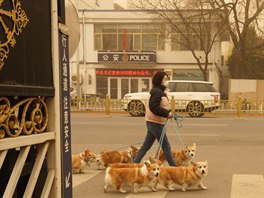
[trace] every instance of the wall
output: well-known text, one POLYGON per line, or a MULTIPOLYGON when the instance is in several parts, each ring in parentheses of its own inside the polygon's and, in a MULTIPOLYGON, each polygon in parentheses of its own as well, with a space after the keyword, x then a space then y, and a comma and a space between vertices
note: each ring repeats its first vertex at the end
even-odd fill
POLYGON ((234 100, 238 98, 236 97, 243 96, 241 97, 248 99, 246 100, 259 101, 263 101, 264 99, 264 80, 257 80, 239 79, 229 79, 228 84, 228 99, 230 100, 234 100))

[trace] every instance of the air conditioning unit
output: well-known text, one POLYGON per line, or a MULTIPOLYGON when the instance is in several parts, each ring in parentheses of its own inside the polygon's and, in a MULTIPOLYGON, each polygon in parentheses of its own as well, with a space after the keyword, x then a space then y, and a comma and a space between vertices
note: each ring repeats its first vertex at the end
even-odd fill
MULTIPOLYGON (((76 85, 78 81, 76 80, 78 80, 78 76, 76 75, 72 75, 71 80, 72 84, 76 85)), ((79 84, 81 85, 83 83, 83 79, 82 75, 79 75, 79 84)))

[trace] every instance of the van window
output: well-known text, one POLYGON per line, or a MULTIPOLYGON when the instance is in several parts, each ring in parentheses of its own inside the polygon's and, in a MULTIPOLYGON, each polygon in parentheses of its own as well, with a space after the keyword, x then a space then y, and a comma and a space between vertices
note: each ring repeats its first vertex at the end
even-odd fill
POLYGON ((189 92, 190 87, 190 83, 186 82, 170 82, 168 86, 168 87, 170 90, 170 92, 189 92))
POLYGON ((190 82, 168 82, 167 88, 168 87, 170 90, 170 92, 216 92, 215 88, 214 88, 213 84, 206 83, 190 82))
POLYGON ((212 84, 196 83, 192 83, 192 87, 194 92, 216 92, 216 91, 212 84))

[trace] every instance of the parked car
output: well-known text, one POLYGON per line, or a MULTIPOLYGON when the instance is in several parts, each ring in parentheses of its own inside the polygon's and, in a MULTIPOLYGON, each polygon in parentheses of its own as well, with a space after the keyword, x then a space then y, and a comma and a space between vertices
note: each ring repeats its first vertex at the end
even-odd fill
MULTIPOLYGON (((193 81, 174 80, 167 81, 166 86, 171 90, 167 95, 171 102, 172 95, 174 96, 175 106, 175 111, 184 111, 188 112, 191 117, 200 117, 204 115, 204 112, 210 112, 216 109, 220 106, 220 93, 216 91, 216 90, 212 82, 202 81, 193 81)), ((143 116, 145 113, 145 107, 147 99, 149 96, 149 92, 139 92, 137 93, 129 93, 124 96, 123 101, 123 110, 128 111, 131 116, 143 116)))

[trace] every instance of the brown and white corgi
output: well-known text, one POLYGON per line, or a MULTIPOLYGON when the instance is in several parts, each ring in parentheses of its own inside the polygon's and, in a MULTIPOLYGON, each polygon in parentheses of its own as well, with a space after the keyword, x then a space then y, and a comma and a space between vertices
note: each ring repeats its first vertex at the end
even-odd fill
POLYGON ((150 164, 150 163, 146 161, 142 167, 132 168, 117 168, 109 167, 106 169, 105 176, 105 182, 104 191, 107 192, 108 187, 111 186, 115 188, 121 192, 122 193, 126 193, 126 191, 122 188, 125 184, 126 185, 133 187, 133 191, 134 193, 138 193, 138 189, 143 186, 149 187, 152 191, 157 191, 155 187, 154 189, 154 184, 157 179, 159 172, 160 167, 158 163, 150 164))
POLYGON ((196 186, 204 190, 208 189, 203 184, 203 179, 207 176, 208 172, 208 165, 207 161, 203 161, 205 162, 191 162, 191 165, 187 166, 176 167, 168 166, 160 167, 160 173, 158 178, 158 182, 170 190, 174 190, 173 185, 177 184, 182 186, 182 191, 187 191, 187 187, 192 186, 196 186))
POLYGON ((98 169, 101 165, 107 167, 110 165, 108 164, 117 163, 132 163, 133 161, 133 159, 136 155, 139 149, 131 145, 127 151, 102 151, 96 158, 98 169))
POLYGON ((72 155, 72 169, 73 173, 80 173, 88 166, 90 166, 90 163, 96 159, 96 155, 88 149, 78 155, 72 155))
MULTIPOLYGON (((107 167, 118 168, 140 168, 144 166, 144 164, 142 163, 113 163, 111 164, 107 167)), ((156 163, 160 165, 162 164, 161 161, 152 157, 149 157, 149 160, 146 161, 149 162, 151 164, 152 164, 156 163)))
MULTIPOLYGON (((196 152, 196 143, 193 143, 193 145, 188 146, 187 145, 185 149, 181 150, 172 150, 173 157, 175 158, 178 167, 179 166, 188 166, 193 159, 194 159, 196 152)), ((160 152, 159 160, 163 163, 167 162, 166 161, 166 158, 164 153, 162 149, 160 152)))

